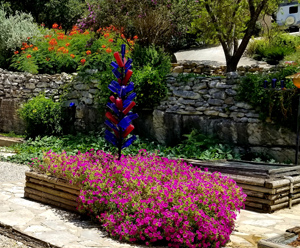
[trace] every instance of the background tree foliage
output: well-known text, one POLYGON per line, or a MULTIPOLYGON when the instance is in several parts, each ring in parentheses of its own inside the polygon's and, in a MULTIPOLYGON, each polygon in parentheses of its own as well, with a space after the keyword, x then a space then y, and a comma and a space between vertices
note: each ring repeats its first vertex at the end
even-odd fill
POLYGON ((4 4, 10 6, 11 14, 13 14, 17 11, 28 13, 30 13, 38 24, 44 23, 46 27, 50 28, 54 22, 63 26, 64 29, 69 30, 73 27, 71 26, 74 25, 81 16, 86 6, 84 0, 24 0, 20 1, 8 0, 0 0, 0 4, 4 4))
POLYGON ((223 48, 226 59, 227 68, 227 72, 236 71, 237 65, 246 48, 251 37, 254 34, 256 23, 263 14, 267 12, 271 13, 276 11, 281 0, 200 0, 195 2, 193 9, 193 15, 198 17, 192 21, 191 32, 195 33, 199 33, 207 40, 220 42, 223 48))
POLYGON ((189 6, 191 1, 185 0, 152 0, 133 0, 127 1, 105 0, 94 0, 89 2, 88 7, 89 7, 84 16, 79 23, 79 25, 82 29, 91 28, 94 30, 111 25, 124 30, 126 36, 128 37, 136 35, 139 37, 139 44, 143 46, 155 45, 156 46, 164 46, 165 49, 172 52, 177 51, 189 34, 187 34, 187 30, 192 20, 192 17, 189 6))

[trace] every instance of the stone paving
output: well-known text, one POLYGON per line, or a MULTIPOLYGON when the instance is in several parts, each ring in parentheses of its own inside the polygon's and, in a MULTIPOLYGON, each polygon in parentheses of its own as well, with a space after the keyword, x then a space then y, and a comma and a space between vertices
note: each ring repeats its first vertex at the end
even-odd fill
MULTIPOLYGON (((15 183, 9 182, 0 182, 0 224, 9 226, 30 236, 41 240, 57 247, 69 248, 108 247, 122 248, 129 247, 147 247, 140 245, 132 245, 125 243, 120 243, 110 238, 95 225, 91 221, 81 220, 79 215, 71 213, 61 210, 23 198, 24 192, 24 181, 20 181, 15 183)), ((231 236, 231 241, 226 247, 255 247, 257 242, 263 238, 270 238, 285 232, 285 230, 296 226, 300 226, 300 205, 296 205, 289 209, 280 210, 272 214, 263 214, 242 210, 237 219, 235 230, 231 236)))
MULTIPOLYGON (((82 221, 79 215, 58 209, 23 198, 24 192, 24 182, 19 182, 15 183, 0 183, 0 223, 11 227, 28 235, 59 247, 68 248, 108 247, 122 248, 129 247, 135 247, 125 243, 120 243, 109 238, 105 233, 98 229, 97 225, 89 221, 82 221)), ((138 247, 144 247, 142 246, 135 246, 138 247)))

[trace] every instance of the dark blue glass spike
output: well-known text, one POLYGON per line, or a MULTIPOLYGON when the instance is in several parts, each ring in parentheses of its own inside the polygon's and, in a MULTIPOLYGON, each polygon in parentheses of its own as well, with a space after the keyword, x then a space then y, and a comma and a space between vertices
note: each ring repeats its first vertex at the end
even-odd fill
POLYGON ((121 89, 120 93, 122 100, 126 95, 126 86, 122 86, 121 89))
POLYGON ((136 96, 136 93, 134 92, 130 94, 123 103, 123 107, 124 105, 125 109, 136 96))
POLYGON ((108 88, 114 93, 118 94, 119 96, 120 92, 120 91, 114 87, 114 86, 110 84, 109 86, 108 84, 108 88))
POLYGON ((131 101, 129 101, 125 100, 124 102, 123 100, 123 107, 124 109, 129 105, 131 101))
POLYGON ((124 60, 126 49, 126 45, 124 44, 121 45, 121 51, 122 57, 124 60))
POLYGON ((131 101, 135 98, 137 94, 134 92, 133 92, 125 99, 131 101))
POLYGON ((111 80, 111 84, 116 88, 119 90, 121 89, 121 87, 119 83, 113 80, 112 82, 111 80))
POLYGON ((114 103, 112 103, 108 102, 107 105, 107 107, 111 109, 113 111, 115 111, 113 112, 117 115, 121 114, 120 113, 118 109, 114 103))
POLYGON ((73 102, 72 101, 69 105, 69 107, 71 107, 75 106, 75 103, 73 102))
POLYGON ((118 69, 118 67, 119 67, 117 63, 113 61, 113 63, 112 61, 110 65, 116 69, 118 69))
POLYGON ((125 69, 125 73, 126 75, 127 71, 132 69, 132 66, 128 67, 130 68, 125 69))
POLYGON ((105 135, 105 137, 104 138, 109 142, 115 146, 117 147, 117 145, 116 141, 111 139, 109 136, 105 135))
POLYGON ((127 116, 131 121, 137 118, 138 118, 138 114, 137 113, 129 112, 127 115, 127 116))
POLYGON ((126 86, 126 94, 133 90, 134 88, 134 84, 135 83, 131 82, 126 86))
POLYGON ((105 136, 106 135, 116 141, 117 141, 117 140, 114 134, 113 134, 108 130, 106 128, 105 132, 105 136))
POLYGON ((105 138, 106 136, 109 142, 110 140, 113 144, 117 144, 118 143, 117 139, 114 134, 113 134, 109 131, 106 129, 105 132, 105 138))
POLYGON ((272 88, 275 88, 276 87, 276 83, 277 79, 273 78, 275 79, 272 79, 272 88))
POLYGON ((135 135, 134 135, 128 139, 122 146, 122 149, 128 147, 129 146, 137 139, 135 135))
POLYGON ((131 121, 131 119, 127 116, 123 118, 118 124, 118 126, 122 128, 122 130, 124 130, 130 125, 131 121))
POLYGON ((130 64, 134 61, 130 58, 129 57, 125 64, 125 68, 128 69, 130 68, 128 67, 132 65, 130 64))
POLYGON ((106 126, 114 130, 119 131, 117 127, 108 120, 106 118, 105 122, 106 126))
POLYGON ((112 70, 113 73, 116 77, 117 78, 119 79, 121 76, 121 74, 116 68, 112 70))

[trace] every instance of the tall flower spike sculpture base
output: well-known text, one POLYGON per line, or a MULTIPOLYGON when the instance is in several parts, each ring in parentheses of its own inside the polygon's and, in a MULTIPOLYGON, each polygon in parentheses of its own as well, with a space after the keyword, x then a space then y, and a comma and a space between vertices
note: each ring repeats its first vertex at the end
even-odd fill
POLYGON ((118 157, 120 160, 122 149, 127 147, 131 145, 134 140, 136 140, 136 136, 132 135, 129 139, 127 137, 132 131, 135 127, 130 123, 139 116, 135 113, 131 112, 131 109, 135 106, 135 102, 132 100, 136 97, 136 93, 133 92, 134 88, 134 83, 130 81, 132 73, 132 61, 129 57, 126 61, 125 54, 125 47, 124 43, 121 47, 121 57, 118 51, 113 54, 117 62, 112 62, 111 65, 114 69, 112 71, 118 81, 113 80, 107 87, 115 94, 109 97, 111 102, 107 103, 107 107, 111 110, 105 113, 106 118, 105 123, 108 128, 105 131, 105 139, 112 144, 118 148, 118 157))

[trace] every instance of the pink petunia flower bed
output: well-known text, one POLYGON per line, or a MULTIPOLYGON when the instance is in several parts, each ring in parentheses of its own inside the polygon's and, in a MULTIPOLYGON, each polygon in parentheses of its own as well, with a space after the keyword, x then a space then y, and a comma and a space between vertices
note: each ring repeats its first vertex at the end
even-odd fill
POLYGON ((82 189, 78 201, 79 210, 90 215, 99 222, 112 237, 124 241, 145 243, 147 245, 163 244, 172 247, 221 247, 229 240, 229 236, 233 230, 236 215, 243 206, 246 196, 233 180, 218 173, 209 173, 201 170, 179 160, 174 160, 147 153, 145 150, 141 150, 138 155, 122 157, 119 161, 113 156, 102 151, 81 153, 75 156, 67 156, 66 153, 56 154, 50 151, 46 154, 42 163, 33 162, 32 166, 43 172, 50 173, 55 176, 66 178, 70 183, 81 184, 82 189))

